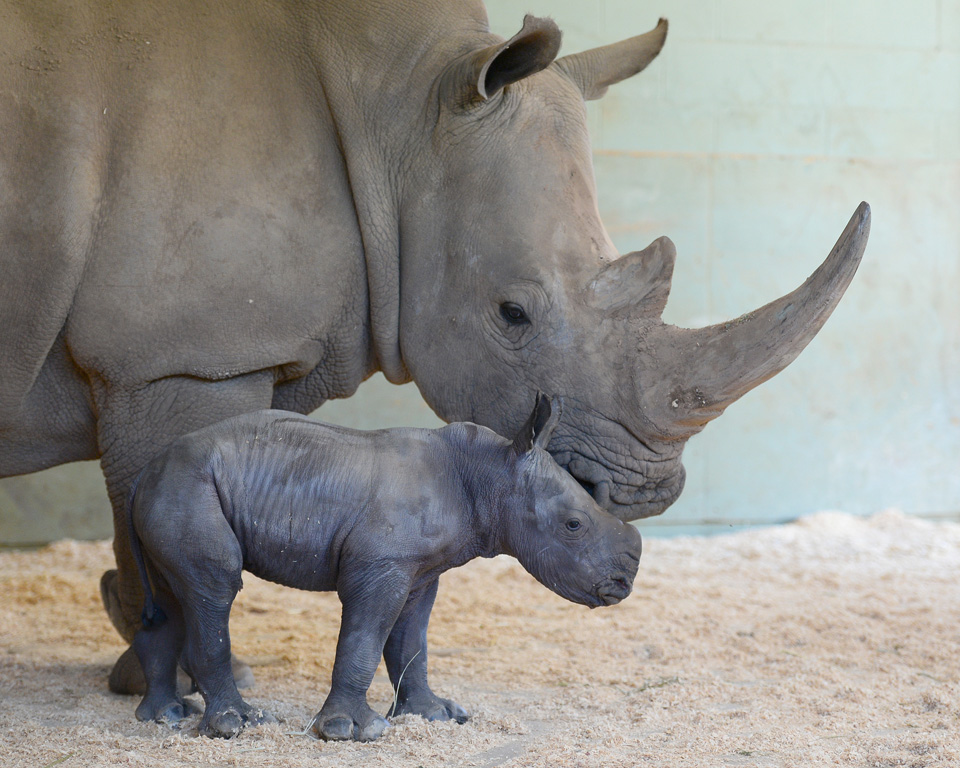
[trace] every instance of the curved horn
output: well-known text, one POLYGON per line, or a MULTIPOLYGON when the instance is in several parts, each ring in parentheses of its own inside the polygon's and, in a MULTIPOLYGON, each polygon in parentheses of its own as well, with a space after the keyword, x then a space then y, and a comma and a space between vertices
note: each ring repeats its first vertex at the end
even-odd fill
POLYGON ((639 381, 642 410, 667 436, 687 436, 698 431, 742 395, 781 371, 794 360, 821 328, 843 295, 858 267, 867 242, 870 226, 870 207, 862 202, 824 263, 796 290, 761 308, 732 321, 699 329, 683 329, 667 325, 651 329, 648 341, 661 366, 665 364, 669 372, 658 381, 639 381))
POLYGON ((654 30, 617 43, 562 57, 555 62, 577 85, 586 100, 598 99, 603 96, 609 87, 640 72, 658 55, 664 44, 668 28, 668 20, 661 18, 654 30))

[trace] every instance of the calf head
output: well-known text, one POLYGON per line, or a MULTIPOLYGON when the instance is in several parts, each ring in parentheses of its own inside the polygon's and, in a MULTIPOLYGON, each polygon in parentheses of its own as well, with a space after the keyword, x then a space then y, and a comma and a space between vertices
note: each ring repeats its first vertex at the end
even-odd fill
POLYGON ((566 599, 593 607, 616 604, 630 593, 641 555, 642 541, 637 529, 605 512, 579 484, 552 459, 545 448, 560 419, 560 400, 551 401, 538 394, 534 411, 508 450, 517 480, 515 494, 511 495, 502 519, 502 540, 505 550, 517 558, 524 568, 545 586, 566 599))

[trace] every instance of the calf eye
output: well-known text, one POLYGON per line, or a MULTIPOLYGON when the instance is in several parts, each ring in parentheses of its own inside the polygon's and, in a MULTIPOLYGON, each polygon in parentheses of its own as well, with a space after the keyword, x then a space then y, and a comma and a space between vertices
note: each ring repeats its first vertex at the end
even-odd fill
POLYGON ((577 519, 571 519, 566 522, 566 529, 572 532, 577 531, 581 526, 581 522, 577 519))
POLYGON ((529 323, 529 320, 523 308, 517 304, 510 302, 505 302, 500 305, 500 313, 502 318, 511 325, 520 325, 529 323))

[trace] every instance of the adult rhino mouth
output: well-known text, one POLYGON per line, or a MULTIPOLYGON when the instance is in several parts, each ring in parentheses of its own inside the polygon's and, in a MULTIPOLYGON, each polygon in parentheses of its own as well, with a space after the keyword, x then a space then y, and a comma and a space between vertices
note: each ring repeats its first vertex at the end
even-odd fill
POLYGON ((570 423, 571 433, 552 438, 550 450, 553 457, 591 496, 599 506, 622 521, 627 522, 660 514, 676 501, 684 487, 685 471, 681 463, 682 445, 651 445, 625 426, 593 411, 595 430, 603 439, 590 439, 588 430, 575 423, 570 423))
POLYGON ((572 462, 564 467, 590 495, 600 507, 624 522, 628 522, 661 514, 678 499, 683 489, 685 482, 685 469, 680 464, 674 474, 659 481, 645 481, 640 484, 617 483, 611 479, 596 479, 596 472, 590 472, 591 478, 584 477, 576 462, 572 462))

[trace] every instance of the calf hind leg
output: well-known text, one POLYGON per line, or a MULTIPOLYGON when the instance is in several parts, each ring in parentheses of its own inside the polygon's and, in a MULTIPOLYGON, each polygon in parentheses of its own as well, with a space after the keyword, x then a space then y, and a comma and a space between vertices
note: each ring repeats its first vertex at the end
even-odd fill
MULTIPOLYGON (((142 467, 176 437, 228 417, 270 406, 274 376, 266 370, 225 380, 209 381, 187 376, 171 376, 133 389, 109 387, 96 376, 91 377, 97 418, 97 438, 102 466, 114 514, 114 548, 118 570, 106 572, 101 583, 101 596, 110 619, 122 636, 131 643, 138 626, 143 597, 126 533, 126 503, 130 485, 142 467)), ((130 654, 125 654, 109 678, 113 693, 143 693, 143 677, 130 654)), ((249 667, 235 659, 234 670, 241 688, 253 686, 253 679, 249 667)))
POLYGON ((179 605, 169 590, 158 590, 155 602, 158 610, 149 626, 145 624, 135 635, 133 647, 145 677, 146 693, 136 711, 136 718, 141 721, 154 721, 174 725, 185 717, 198 711, 193 705, 185 701, 177 688, 178 660, 184 644, 184 619, 179 605))
POLYGON ((202 612, 192 607, 186 610, 186 640, 181 662, 195 681, 206 705, 204 716, 199 726, 199 733, 211 737, 230 738, 237 735, 245 726, 276 721, 267 713, 246 703, 239 693, 232 674, 228 620, 235 591, 227 602, 203 603, 202 612))

